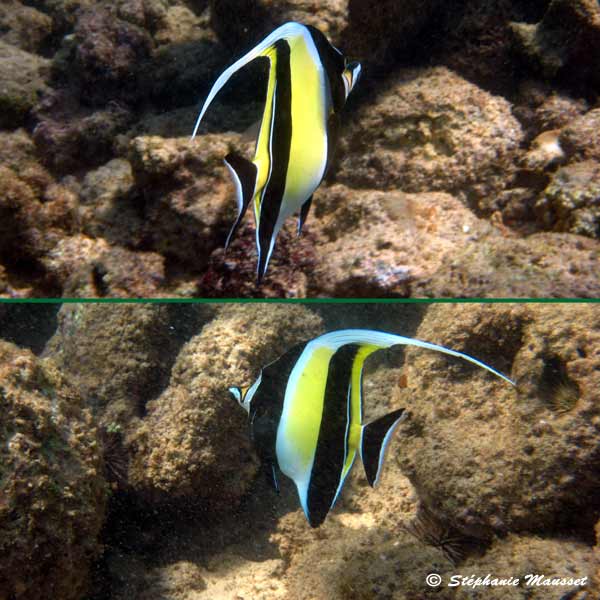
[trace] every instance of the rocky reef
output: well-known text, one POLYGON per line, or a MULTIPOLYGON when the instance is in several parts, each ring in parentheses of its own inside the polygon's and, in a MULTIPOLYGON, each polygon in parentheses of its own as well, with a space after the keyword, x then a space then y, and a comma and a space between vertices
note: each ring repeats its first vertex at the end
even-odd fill
POLYGON ((598 439, 600 432, 599 378, 600 306, 593 304, 317 304, 250 304, 63 305, 57 312, 44 305, 0 305, 0 534, 0 594, 8 599, 60 597, 76 600, 119 600, 133 597, 159 600, 363 598, 462 600, 468 598, 587 600, 597 597, 600 525, 598 439), (365 420, 404 406, 409 413, 391 440, 380 486, 371 489, 358 463, 334 508, 321 528, 311 529, 301 511, 293 484, 282 476, 278 495, 265 478, 247 434, 246 414, 228 395, 227 386, 249 384, 261 368, 295 343, 335 328, 356 326, 376 328, 447 345, 475 356, 514 378, 514 387, 465 362, 422 349, 398 347, 374 354, 367 362, 364 375, 365 420), (520 579, 516 587, 449 585, 453 578, 473 580, 487 576, 520 579), (528 585, 526 575, 572 579, 561 585, 528 585), (441 585, 427 584, 427 575, 439 574, 441 585))
POLYGON ((402 297, 599 296, 600 284, 594 266, 600 258, 598 115, 600 40, 600 8, 595 0, 377 2, 377 8, 365 0, 203 1, 6 0, 0 11, 0 295, 6 297, 70 296, 75 297, 255 297, 352 296, 402 297), (262 98, 261 73, 250 70, 219 98, 193 142, 189 139, 200 103, 224 66, 278 25, 291 19, 319 27, 346 55, 362 61, 364 71, 345 112, 337 154, 326 180, 317 191, 302 238, 296 238, 291 221, 280 237, 267 278, 259 288, 255 283, 254 227, 249 216, 228 253, 222 248, 235 214, 235 188, 221 160, 231 148, 247 148, 243 133, 256 119, 262 98))

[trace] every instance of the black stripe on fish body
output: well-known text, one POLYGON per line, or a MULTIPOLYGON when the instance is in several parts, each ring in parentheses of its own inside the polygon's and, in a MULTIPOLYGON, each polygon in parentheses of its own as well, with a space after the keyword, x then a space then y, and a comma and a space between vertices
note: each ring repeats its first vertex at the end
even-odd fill
POLYGON ((323 177, 327 174, 332 163, 340 131, 340 115, 346 100, 345 86, 342 78, 345 67, 345 60, 342 54, 330 43, 322 32, 311 26, 306 26, 314 42, 329 83, 328 92, 330 106, 326 107, 329 112, 327 119, 327 137, 328 145, 326 166, 323 177))
POLYGON ((275 88, 273 106, 273 123, 270 134, 270 156, 271 170, 269 178, 263 191, 260 208, 260 220, 258 226, 259 256, 258 273, 259 282, 265 272, 271 243, 279 215, 285 191, 291 144, 292 130, 291 110, 292 104, 291 93, 290 46, 286 40, 278 40, 275 44, 277 56, 276 65, 275 88))
POLYGON ((277 430, 281 417, 287 384, 292 370, 306 346, 307 342, 303 342, 293 347, 279 358, 262 369, 261 381, 250 402, 249 419, 250 435, 260 460, 265 466, 277 464, 276 455, 276 442, 277 430))
POLYGON ((308 518, 312 527, 317 527, 323 523, 332 505, 341 477, 346 457, 347 437, 351 416, 349 408, 352 371, 356 355, 360 348, 359 344, 348 344, 339 348, 333 355, 330 360, 323 404, 321 422, 307 496, 308 518))
POLYGON ((345 68, 345 59, 341 52, 334 47, 327 39, 324 34, 313 26, 308 25, 307 28, 312 38, 328 78, 332 105, 335 112, 339 113, 342 109, 345 103, 345 89, 342 78, 342 74, 345 68))

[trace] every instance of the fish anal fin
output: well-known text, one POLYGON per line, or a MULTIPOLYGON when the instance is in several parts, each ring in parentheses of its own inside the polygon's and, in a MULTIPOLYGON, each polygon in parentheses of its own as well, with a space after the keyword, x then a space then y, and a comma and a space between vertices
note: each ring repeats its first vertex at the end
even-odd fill
POLYGON ((311 195, 304 203, 301 208, 298 223, 298 227, 297 232, 298 236, 301 234, 303 226, 309 213, 312 201, 313 196, 311 195))
POLYGON ((233 236, 237 230, 246 211, 254 195, 257 176, 257 168, 254 163, 235 153, 229 153, 224 160, 232 176, 236 188, 238 211, 237 217, 227 238, 225 246, 227 248, 233 236))
POLYGON ((379 481, 386 450, 392 435, 395 428, 404 417, 404 409, 398 409, 370 422, 362 427, 361 440, 361 456, 366 475, 369 485, 375 487, 379 481))

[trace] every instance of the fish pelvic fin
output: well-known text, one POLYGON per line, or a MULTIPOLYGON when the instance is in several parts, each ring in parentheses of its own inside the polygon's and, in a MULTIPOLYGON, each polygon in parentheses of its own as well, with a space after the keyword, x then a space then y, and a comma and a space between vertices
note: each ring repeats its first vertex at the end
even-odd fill
POLYGON ((300 236, 305 222, 309 213, 312 201, 313 196, 311 195, 304 203, 301 208, 298 222, 297 235, 300 236))
POLYGON ((230 153, 225 157, 224 161, 231 175, 235 185, 238 210, 237 217, 228 236, 225 245, 226 249, 233 238, 254 195, 258 171, 254 163, 235 153, 230 153))
POLYGON ((396 426, 404 419, 406 414, 403 409, 398 409, 387 414, 363 426, 361 431, 360 452, 365 472, 369 485, 375 487, 379 482, 386 451, 396 426))

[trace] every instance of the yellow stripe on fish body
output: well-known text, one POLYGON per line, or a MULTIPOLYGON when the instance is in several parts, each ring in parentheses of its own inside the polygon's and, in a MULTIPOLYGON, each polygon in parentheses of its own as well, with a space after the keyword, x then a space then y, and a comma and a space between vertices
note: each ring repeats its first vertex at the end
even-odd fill
POLYGON ((322 68, 316 68, 314 57, 307 43, 302 37, 293 41, 291 45, 290 63, 292 88, 292 132, 285 193, 283 204, 284 219, 299 210, 302 204, 311 196, 322 180, 327 162, 328 143, 327 136, 327 113, 330 103, 326 96, 326 74, 322 68))
POLYGON ((283 409, 277 432, 276 450, 281 470, 291 478, 304 480, 310 476, 320 430, 329 363, 334 351, 329 348, 320 346, 306 357, 304 361, 297 364, 291 374, 286 390, 283 409))
POLYGON ((260 222, 261 194, 268 180, 271 164, 270 147, 275 86, 276 78, 277 54, 275 48, 271 47, 262 54, 269 59, 269 66, 267 90, 264 110, 263 113, 253 161, 257 168, 257 175, 254 200, 253 205, 256 224, 260 222))

